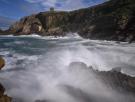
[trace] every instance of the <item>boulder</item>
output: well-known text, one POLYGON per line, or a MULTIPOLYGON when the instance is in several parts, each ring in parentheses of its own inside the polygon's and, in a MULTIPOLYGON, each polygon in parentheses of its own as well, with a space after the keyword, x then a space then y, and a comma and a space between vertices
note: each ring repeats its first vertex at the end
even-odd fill
POLYGON ((115 70, 108 71, 104 71, 90 70, 95 74, 97 78, 101 80, 101 81, 107 85, 107 87, 111 87, 111 88, 120 92, 127 92, 135 94, 135 77, 130 76, 123 73, 122 74, 119 68, 117 71, 115 67, 115 70))
POLYGON ((11 102, 12 98, 4 94, 5 90, 5 89, 2 85, 1 83, 0 86, 0 102, 11 102))
POLYGON ((0 58, 0 69, 2 69, 5 65, 5 61, 1 56, 0 58))
POLYGON ((6 95, 2 95, 4 96, 0 97, 0 102, 11 102, 11 98, 6 95))
POLYGON ((1 83, 0 86, 0 97, 4 94, 5 90, 5 89, 2 85, 1 83))
MULTIPOLYGON (((11 102, 12 98, 4 94, 5 90, 5 89, 1 83, 0 85, 0 102, 11 102)), ((0 58, 0 69, 2 69, 3 68, 5 64, 5 60, 1 57, 0 58)))

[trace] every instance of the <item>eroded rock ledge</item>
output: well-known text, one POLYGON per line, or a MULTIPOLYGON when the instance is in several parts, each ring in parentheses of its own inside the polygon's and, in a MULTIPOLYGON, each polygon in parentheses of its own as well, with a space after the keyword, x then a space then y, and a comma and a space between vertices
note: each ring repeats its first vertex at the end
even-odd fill
POLYGON ((135 77, 130 76, 123 73, 121 73, 121 68, 113 68, 112 70, 108 71, 100 71, 93 69, 93 67, 92 66, 88 67, 87 66, 85 63, 81 62, 72 62, 69 67, 72 69, 70 70, 81 70, 79 71, 83 70, 81 71, 85 70, 85 71, 90 73, 88 74, 92 74, 94 76, 93 78, 99 79, 101 81, 108 87, 120 92, 125 92, 123 91, 127 92, 132 93, 135 95, 135 77))
POLYGON ((118 91, 120 92, 124 92, 124 91, 133 93, 135 96, 135 77, 132 77, 128 75, 124 74, 120 72, 111 70, 112 71, 99 71, 91 69, 92 73, 93 71, 97 78, 98 78, 104 82, 102 83, 104 83, 109 87, 113 88, 113 89, 118 91))

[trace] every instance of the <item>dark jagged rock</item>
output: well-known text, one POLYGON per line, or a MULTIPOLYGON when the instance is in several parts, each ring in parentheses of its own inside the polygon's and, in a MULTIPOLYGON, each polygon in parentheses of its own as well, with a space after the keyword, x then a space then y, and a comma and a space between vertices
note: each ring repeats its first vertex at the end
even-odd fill
POLYGON ((91 8, 93 11, 94 12, 93 15, 94 18, 91 18, 94 20, 90 20, 91 22, 87 24, 87 26, 79 33, 83 36, 87 38, 98 39, 114 40, 123 41, 131 41, 131 39, 134 39, 134 32, 135 34, 134 25, 135 25, 134 18, 135 14, 134 16, 135 10, 134 12, 135 6, 135 1, 133 0, 111 0, 105 3, 91 8))
POLYGON ((5 65, 5 61, 1 56, 0 58, 0 69, 2 69, 5 65))
POLYGON ((5 89, 0 83, 0 102, 11 102, 12 98, 4 94, 5 90, 5 89))
MULTIPOLYGON (((102 98, 101 95, 97 94, 96 97, 94 93, 94 95, 86 92, 87 91, 82 89, 84 88, 77 87, 71 84, 61 84, 61 83, 58 85, 59 89, 66 93, 70 96, 80 101, 81 102, 135 102, 135 97, 134 99, 135 93, 135 77, 132 77, 124 74, 120 72, 121 70, 121 68, 116 68, 110 71, 100 71, 96 70, 91 67, 88 68, 86 64, 82 62, 73 62, 67 67, 69 68, 69 72, 72 73, 72 71, 78 71, 91 72, 86 74, 91 74, 93 79, 89 79, 89 81, 93 80, 98 81, 93 78, 99 79, 97 80, 103 82, 108 89, 111 89, 108 91, 113 91, 113 92, 111 93, 116 94, 116 96, 111 95, 114 99, 113 101, 111 97, 108 98, 103 96, 102 98), (121 95, 124 95, 124 97, 119 96, 121 95), (115 90, 116 93, 113 93, 115 90), (83 70, 80 70, 81 69, 83 70)), ((34 102, 52 102, 54 101, 48 100, 38 100, 34 102)), ((103 94, 104 96, 105 92, 104 92, 100 94, 103 94)), ((97 91, 98 93, 98 90, 94 90, 97 91)), ((90 84, 89 87, 91 87, 90 84)), ((89 78, 91 78, 90 76, 89 78)))
POLYGON ((22 34, 26 34, 37 33, 44 36, 47 35, 65 35, 66 32, 77 32, 83 37, 93 39, 103 39, 110 40, 127 41, 131 42, 135 40, 135 1, 133 0, 111 0, 101 4, 92 7, 73 11, 69 12, 55 12, 57 11, 49 12, 42 12, 37 14, 22 18, 21 20, 12 25, 8 31, 10 33, 12 33, 16 35, 22 34))
MULTIPOLYGON (((11 102, 12 98, 4 94, 5 90, 5 89, 2 85, 1 83, 0 86, 0 102, 11 102)), ((0 58, 0 69, 4 67, 5 63, 4 59, 1 57, 0 58)))
POLYGON ((88 74, 94 75, 94 77, 100 80, 104 83, 110 88, 112 88, 117 91, 121 92, 125 92, 124 91, 131 93, 130 92, 134 94, 135 96, 135 77, 132 77, 123 73, 121 73, 121 68, 117 67, 119 68, 113 68, 112 70, 108 71, 100 71, 93 69, 94 68, 90 66, 89 69, 86 64, 82 62, 73 62, 68 66, 71 73, 72 70, 77 71, 79 71, 77 70, 81 71, 85 70, 87 72, 91 72, 88 74))
POLYGON ((5 89, 0 83, 0 96, 2 96, 4 94, 5 90, 5 89))
POLYGON ((114 71, 114 69, 110 71, 98 71, 91 68, 90 68, 93 73, 94 71, 94 73, 98 79, 99 79, 109 87, 111 86, 111 89, 112 87, 115 91, 116 90, 120 92, 127 92, 135 94, 135 77, 132 77, 127 75, 120 72, 115 69, 114 71))

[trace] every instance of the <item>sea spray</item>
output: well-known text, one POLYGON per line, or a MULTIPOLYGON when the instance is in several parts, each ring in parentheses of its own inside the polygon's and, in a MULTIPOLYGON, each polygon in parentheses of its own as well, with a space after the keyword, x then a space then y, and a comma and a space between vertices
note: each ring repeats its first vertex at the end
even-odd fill
POLYGON ((1 44, 0 49, 0 53, 5 59, 7 63, 4 69, 0 73, 1 81, 5 87, 8 94, 17 100, 21 100, 24 102, 33 102, 37 100, 44 100, 50 102, 89 102, 90 100, 96 102, 101 102, 101 100, 104 102, 115 102, 122 101, 124 102, 125 98, 128 100, 131 98, 129 96, 125 97, 126 93, 120 94, 114 90, 108 89, 104 83, 102 83, 100 79, 97 79, 95 75, 89 69, 90 65, 93 69, 108 71, 115 67, 121 67, 123 72, 127 74, 135 75, 134 67, 134 63, 133 61, 135 57, 134 54, 135 48, 134 44, 128 45, 125 43, 118 44, 114 42, 100 41, 91 41, 78 38, 72 38, 42 39, 34 37, 0 37, 1 44))

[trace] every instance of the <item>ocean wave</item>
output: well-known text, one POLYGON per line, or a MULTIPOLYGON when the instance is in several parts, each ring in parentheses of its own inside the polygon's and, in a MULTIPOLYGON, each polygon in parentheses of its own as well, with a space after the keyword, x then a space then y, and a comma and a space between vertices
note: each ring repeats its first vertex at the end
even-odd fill
MULTIPOLYGON (((11 97, 20 98, 24 100, 23 102, 33 102, 39 99, 45 99, 50 100, 48 99, 56 100, 56 102, 78 102, 80 95, 92 95, 95 97, 98 95, 104 97, 115 99, 117 95, 111 90, 106 89, 106 84, 101 84, 99 80, 93 76, 93 75, 89 70, 90 65, 94 69, 102 71, 108 71, 114 68, 121 68, 122 73, 126 73, 126 74, 135 76, 135 68, 134 70, 135 64, 134 62, 135 58, 135 44, 119 43, 112 41, 89 40, 84 39, 78 40, 78 36, 70 37, 72 36, 54 38, 56 37, 50 37, 46 38, 37 36, 28 36, 6 37, 1 40, 1 46, 0 53, 6 61, 6 65, 4 69, 0 73, 1 81, 4 85, 7 90, 7 92, 11 97), (73 62, 80 62, 85 64, 74 65, 73 62), (31 39, 24 39, 28 37, 31 39), (54 40, 58 38, 60 40, 54 40), (73 95, 78 95, 76 96, 73 95)), ((82 100, 88 97, 81 97, 82 100)), ((117 100, 112 102, 118 102, 117 100)))
POLYGON ((65 39, 78 38, 83 38, 78 35, 80 34, 74 33, 68 33, 64 36, 41 36, 38 34, 34 33, 30 35, 22 35, 24 34, 20 35, 14 36, 14 34, 6 35, 0 35, 0 37, 29 37, 43 39, 53 39, 51 40, 56 39, 65 39))

